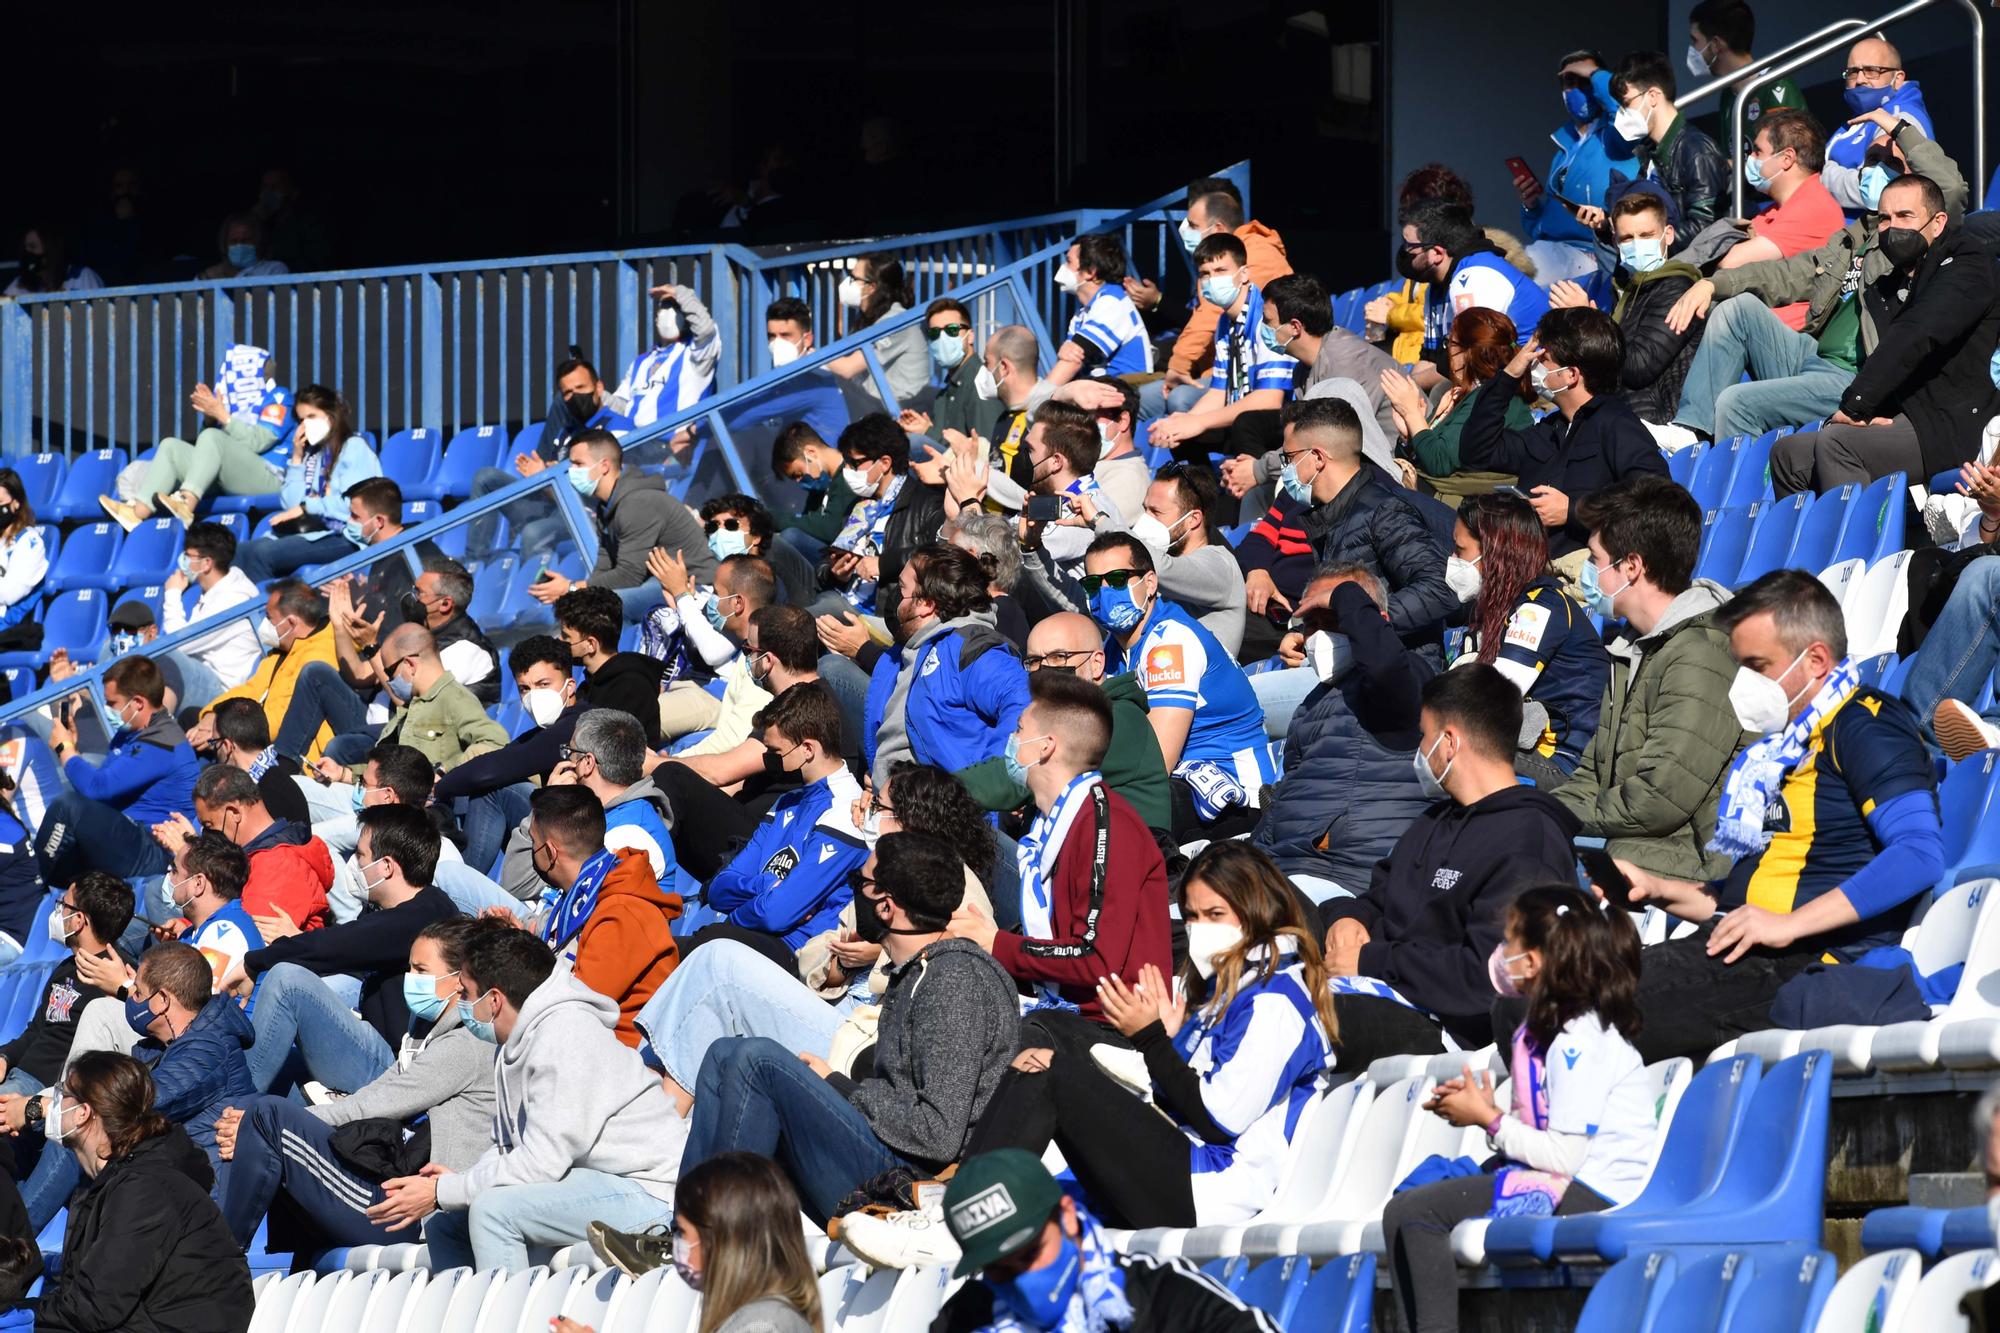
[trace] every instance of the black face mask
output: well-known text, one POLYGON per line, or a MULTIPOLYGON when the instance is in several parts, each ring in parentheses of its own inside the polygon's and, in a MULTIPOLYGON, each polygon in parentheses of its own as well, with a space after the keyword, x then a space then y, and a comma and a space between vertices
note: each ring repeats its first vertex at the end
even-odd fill
POLYGON ((1908 268, 1919 262, 1927 252, 1930 243, 1920 230, 1904 228, 1884 228, 1877 233, 1877 244, 1883 255, 1898 269, 1908 268))
POLYGON ((569 411, 578 423, 585 423, 598 412, 600 406, 593 395, 580 393, 565 395, 564 402, 569 411))
POLYGON ((1407 248, 1399 247, 1394 261, 1396 272, 1407 281, 1429 281, 1428 276, 1419 272, 1415 266, 1415 257, 1407 248))
POLYGON ((889 923, 881 914, 875 901, 864 894, 857 894, 854 899, 856 936, 867 942, 874 944, 881 944, 891 932, 889 923))
POLYGON ((427 612, 423 602, 414 592, 405 592, 399 600, 399 610, 404 622, 422 625, 427 622, 427 612))
POLYGON ((33 277, 39 274, 43 264, 44 256, 37 254, 30 254, 24 251, 20 255, 18 260, 19 270, 22 276, 33 277))
POLYGON ((1075 676, 1079 669, 1079 664, 1058 665, 1053 663, 1045 662, 1038 667, 1038 671, 1043 671, 1075 676))

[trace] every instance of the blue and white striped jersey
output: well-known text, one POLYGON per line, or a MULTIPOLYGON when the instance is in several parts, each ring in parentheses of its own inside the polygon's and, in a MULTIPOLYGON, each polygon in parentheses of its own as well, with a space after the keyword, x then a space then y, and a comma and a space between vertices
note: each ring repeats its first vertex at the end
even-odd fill
POLYGON ((654 348, 632 362, 609 402, 615 409, 630 419, 633 427, 643 427, 690 406, 714 391, 714 376, 721 349, 720 333, 712 325, 709 338, 690 341, 684 338, 654 348))
POLYGON ((1216 327, 1214 361, 1208 387, 1225 393, 1225 402, 1234 403, 1250 391, 1272 389, 1288 394, 1292 390, 1297 358, 1266 348, 1258 331, 1264 302, 1260 289, 1250 283, 1244 308, 1239 317, 1221 316, 1216 327))
POLYGON ((1135 650, 1129 656, 1115 637, 1106 638, 1106 675, 1132 670, 1146 692, 1149 709, 1180 708, 1195 714, 1179 762, 1210 762, 1233 774, 1254 803, 1259 787, 1277 780, 1265 734, 1263 709, 1244 671, 1208 629, 1175 602, 1159 597, 1135 650))
POLYGON ((1098 353, 1086 367, 1092 375, 1118 375, 1151 371, 1151 350, 1140 315, 1121 285, 1107 284, 1071 319, 1065 338, 1098 353))

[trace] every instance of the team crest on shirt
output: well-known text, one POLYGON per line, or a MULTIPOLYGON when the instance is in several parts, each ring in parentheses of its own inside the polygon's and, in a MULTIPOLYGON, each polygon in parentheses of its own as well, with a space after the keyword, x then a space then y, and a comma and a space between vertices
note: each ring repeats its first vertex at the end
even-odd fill
POLYGON ((768 860, 763 868, 763 873, 771 875, 776 882, 781 882, 799 863, 799 854, 795 848, 787 846, 779 850, 768 860))
POLYGON ((1147 686, 1184 684, 1187 679, 1182 646, 1175 644, 1159 644, 1148 651, 1145 660, 1145 677, 1147 686))
POLYGON ((265 405, 261 410, 260 416, 263 421, 273 425, 282 424, 285 418, 286 409, 282 400, 265 405))

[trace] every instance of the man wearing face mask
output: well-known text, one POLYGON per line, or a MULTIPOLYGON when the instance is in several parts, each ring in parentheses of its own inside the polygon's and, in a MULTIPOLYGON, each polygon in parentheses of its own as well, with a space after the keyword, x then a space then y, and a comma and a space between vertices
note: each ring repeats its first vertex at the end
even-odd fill
POLYGON ((1425 197, 1409 204, 1399 215, 1401 244, 1397 256, 1397 269, 1405 278, 1426 283, 1423 357, 1414 370, 1419 386, 1427 390, 1445 379, 1449 368, 1448 340, 1453 320, 1466 309, 1482 306, 1508 315, 1523 342, 1549 306, 1546 292, 1496 251, 1483 230, 1474 222, 1470 205, 1425 197))
MULTIPOLYGON (((858 417, 839 435, 839 448, 844 460, 841 478, 858 499, 820 566, 820 585, 839 588, 838 596, 848 604, 847 619, 875 615, 887 621, 893 608, 882 606, 882 589, 894 589, 903 563, 910 551, 934 535, 944 518, 944 487, 922 483, 909 474, 909 437, 891 418, 879 412, 858 417)), ((820 606, 836 605, 829 596, 820 606)))
POLYGON ((1340 1068, 1357 1070, 1383 1055, 1440 1052, 1442 1031, 1467 1050, 1491 1039, 1495 991, 1488 960, 1502 939, 1508 906, 1524 887, 1573 880, 1576 819, 1545 792, 1518 784, 1514 768, 1523 707, 1519 690, 1489 664, 1471 664, 1437 675, 1422 687, 1419 739, 1411 760, 1418 781, 1433 801, 1376 866, 1364 893, 1327 899, 1320 908, 1341 1031, 1340 1068))
POLYGON ((476 697, 445 668, 431 632, 416 624, 403 624, 385 640, 381 655, 388 693, 395 702, 395 709, 379 731, 379 743, 400 743, 416 748, 443 773, 472 757, 504 746, 508 741, 507 731, 488 716, 476 697))
MULTIPOLYGON (((466 611, 475 593, 473 576, 461 562, 435 551, 427 541, 417 548, 423 554, 422 571, 409 591, 401 595, 398 607, 402 623, 420 624, 433 634, 443 665, 487 707, 500 701, 499 651, 466 611)), ((362 633, 358 614, 343 622, 358 659, 379 662, 379 653, 371 651, 373 627, 362 633)))
POLYGON ((800 513, 780 513, 773 518, 781 540, 809 559, 817 559, 840 532, 858 499, 842 475, 845 458, 806 420, 796 420, 784 426, 772 443, 771 463, 773 474, 796 484, 806 493, 800 513))
POLYGON ((769 563, 778 583, 775 600, 802 607, 810 604, 817 590, 815 565, 793 546, 776 541, 776 525, 770 510, 754 497, 740 493, 727 493, 704 500, 699 513, 709 549, 718 562, 737 556, 755 556, 769 563))
MULTIPOLYGON (((984 346, 982 373, 975 378, 975 390, 985 402, 998 408, 987 435, 990 442, 987 459, 994 474, 1009 480, 1024 492, 1031 480, 1025 440, 1032 416, 1030 400, 1037 385, 1038 343, 1034 332, 1022 325, 1009 325, 994 330, 984 346)), ((997 495, 989 503, 989 508, 999 508, 997 495)))
POLYGON ((328 893, 330 915, 335 924, 353 921, 368 907, 367 874, 356 851, 362 810, 377 806, 397 804, 425 812, 442 834, 433 880, 463 913, 476 914, 494 906, 517 910, 521 901, 537 898, 542 884, 529 870, 530 884, 510 896, 480 871, 465 864, 460 849, 443 826, 447 812, 429 804, 437 773, 424 755, 407 745, 383 744, 372 748, 336 814, 313 822, 313 832, 337 858, 336 878, 328 893))
MULTIPOLYGON (((526 713, 534 724, 503 748, 468 761, 437 780, 433 796, 438 806, 460 810, 466 853, 473 864, 490 866, 503 849, 509 835, 526 817, 534 783, 546 780, 560 761, 560 748, 571 739, 577 717, 586 706, 574 676, 575 657, 564 638, 536 634, 520 641, 509 651, 508 670, 514 675, 526 713)), ((642 676, 631 681, 635 696, 645 689, 642 676)), ((658 675, 652 675, 651 691, 657 700, 658 675)), ((657 726, 658 709, 655 701, 651 712, 657 726)))
POLYGON ((714 374, 723 348, 719 328, 698 295, 685 285, 671 284, 653 288, 655 347, 632 361, 604 408, 628 419, 634 427, 642 428, 689 407, 715 391, 714 374))
POLYGON ((1931 228, 1921 243, 1912 238, 1893 242, 1901 254, 1892 260, 1880 233, 1892 225, 1875 209, 1889 193, 1886 183, 1874 185, 1876 197, 1868 210, 1811 252, 1720 271, 1689 289, 1668 315, 1669 326, 1681 330, 1699 316, 1709 317, 1701 348, 1689 372, 1674 421, 1715 439, 1752 434, 1827 416, 1841 409, 1843 396, 1864 359, 1873 356, 1883 335, 1877 324, 1888 302, 1867 300, 1866 292, 1916 261, 1966 207, 1967 185, 1952 160, 1910 123, 1891 120, 1888 140, 1908 161, 1909 173, 1930 185, 1925 195, 1903 200, 1898 228, 1931 228), (1803 327, 1794 333, 1772 310, 1803 301, 1808 307, 1803 327))
MULTIPOLYGON (((632 431, 632 422, 605 400, 604 387, 593 364, 576 347, 554 368, 556 391, 533 449, 515 454, 511 468, 480 468, 473 477, 472 498, 478 498, 524 478, 564 464, 572 443, 586 431, 602 431, 616 438, 632 431)), ((513 502, 502 510, 516 538, 516 546, 524 556, 539 554, 568 535, 553 499, 536 493, 513 502)), ((469 530, 468 550, 475 554, 492 549, 496 527, 491 517, 473 520, 469 530)))
POLYGON ((621 446, 611 432, 594 429, 581 432, 570 444, 567 480, 593 509, 600 529, 597 562, 585 579, 573 580, 549 570, 528 591, 537 600, 550 605, 570 590, 587 586, 612 590, 620 600, 627 620, 637 620, 662 600, 661 590, 646 568, 648 553, 656 547, 686 552, 691 570, 701 582, 713 582, 716 564, 694 511, 667 491, 662 477, 626 465, 621 446))
POLYGON ((1898 944, 1919 900, 1945 869, 1935 772, 1913 713, 1898 700, 1861 684, 1847 653, 1846 625, 1839 603, 1811 574, 1781 569, 1742 589, 1716 616, 1739 666, 1729 701, 1744 730, 1761 738, 1738 755, 1725 778, 1712 849, 1735 860, 1725 877, 1704 884, 1652 874, 1622 862, 1635 899, 1656 902, 1702 929, 1646 950, 1637 1001, 1646 1024, 1637 1044, 1646 1060, 1706 1054, 1724 1042, 1769 1025, 1769 1006, 1781 986, 1816 961, 1850 963, 1873 949, 1898 944))
POLYGON ((692 748, 703 753, 720 753, 742 742, 750 733, 750 717, 768 701, 771 695, 751 678, 740 646, 751 614, 777 600, 777 586, 770 564, 760 557, 735 553, 720 560, 712 590, 696 586, 679 557, 656 549, 648 563, 670 603, 647 618, 648 639, 657 634, 666 643, 665 658, 678 664, 659 701, 660 736, 669 741, 706 729, 712 733, 692 748), (725 685, 719 699, 706 685, 717 679, 725 685), (680 643, 677 650, 671 646, 675 635, 680 643))
POLYGON ((1201 299, 1218 310, 1212 368, 1206 392, 1187 410, 1169 415, 1152 424, 1149 442, 1156 446, 1177 449, 1177 456, 1205 462, 1208 443, 1219 443, 1227 454, 1266 452, 1276 441, 1278 426, 1275 414, 1291 391, 1298 362, 1262 333, 1264 300, 1261 290, 1249 278, 1247 250, 1233 234, 1205 237, 1193 254, 1201 299))
POLYGON ((1556 148, 1543 184, 1526 175, 1512 178, 1521 206, 1521 226, 1529 241, 1526 251, 1543 283, 1594 276, 1598 266, 1595 234, 1577 218, 1574 206, 1604 209, 1612 186, 1636 173, 1633 146, 1612 128, 1619 104, 1610 94, 1611 75, 1599 53, 1583 48, 1560 58, 1556 78, 1564 120, 1551 136, 1556 148))
POLYGON ((1869 148, 1875 141, 1876 129, 1864 119, 1877 110, 1912 125, 1926 138, 1936 137, 1920 86, 1906 75, 1899 51, 1879 33, 1857 41, 1849 50, 1843 72, 1843 97, 1850 115, 1857 118, 1832 136, 1827 145, 1828 160, 1839 167, 1860 169, 1869 148))
POLYGON ((1636 148, 1641 174, 1656 178, 1674 201, 1691 234, 1716 221, 1729 185, 1729 164, 1710 136, 1691 125, 1675 106, 1676 81, 1671 62, 1660 52, 1638 52, 1625 57, 1608 87, 1619 108, 1613 122, 1615 132, 1636 148))
MULTIPOLYGON (((189 741, 203 748, 213 740, 212 709, 230 698, 246 698, 259 702, 273 731, 281 729, 302 675, 311 663, 337 668, 335 636, 331 626, 328 599, 303 581, 288 579, 272 584, 266 595, 266 614, 256 625, 257 638, 267 652, 248 681, 222 693, 205 708, 202 720, 189 732, 189 741)), ((317 758, 334 734, 330 726, 321 726, 300 757, 308 762, 317 758)))
MULTIPOLYGON (((1753 51, 1756 29, 1755 16, 1745 0, 1700 0, 1689 13, 1689 44, 1684 57, 1688 74, 1701 83, 1747 71, 1746 78, 1754 76, 1756 61, 1753 51)), ((1755 127, 1762 118, 1784 109, 1803 108, 1804 97, 1791 77, 1785 76, 1757 82, 1751 87, 1745 108, 1746 125, 1755 127)), ((1722 106, 1727 110, 1743 80, 1734 80, 1722 95, 1722 106)))
POLYGON ((95 765, 76 753, 76 733, 59 713, 49 727, 48 742, 70 788, 51 800, 36 831, 34 850, 44 883, 66 885, 88 869, 104 869, 123 877, 153 876, 167 870, 170 856, 146 831, 153 825, 195 812, 194 783, 201 766, 187 737, 164 707, 165 683, 157 666, 145 656, 130 656, 113 663, 103 677, 103 693, 112 732, 104 762, 95 765))
POLYGON ((1164 467, 1145 493, 1143 512, 1130 525, 1129 534, 1145 543, 1152 557, 1161 592, 1204 624, 1232 659, 1240 652, 1244 630, 1244 579, 1232 551, 1211 539, 1209 525, 1219 503, 1219 488, 1212 472, 1205 466, 1174 463, 1164 467))
MULTIPOLYGON (((580 715, 565 757, 551 776, 550 785, 577 784, 589 789, 599 800, 606 821, 603 845, 615 853, 629 849, 643 852, 658 887, 678 898, 693 896, 697 883, 680 868, 671 828, 675 819, 666 798, 642 766, 647 753, 638 723, 628 715, 609 709, 589 709, 580 715)), ((524 821, 509 839, 502 875, 512 896, 526 902, 545 896, 546 886, 535 863, 532 820, 524 821)))
POLYGON ((1123 244, 1115 234, 1093 233, 1074 240, 1055 272, 1055 286, 1076 298, 1080 307, 1071 320, 1053 366, 1042 384, 1050 390, 1082 375, 1097 376, 1150 372, 1152 351, 1141 317, 1123 287, 1128 267, 1123 244))
POLYGON ((164 889, 175 911, 185 922, 178 939, 198 949, 209 964, 217 989, 231 968, 250 950, 262 947, 264 938, 240 900, 249 876, 248 860, 241 849, 215 831, 206 831, 182 846, 164 889))
POLYGON ((969 308, 955 298, 941 297, 931 302, 925 311, 925 335, 933 363, 946 380, 927 412, 904 408, 897 421, 911 435, 939 438, 948 430, 967 435, 991 436, 1000 409, 990 398, 979 393, 979 373, 985 366, 976 351, 973 320, 969 308))
POLYGON ((0 1113, 7 1129, 18 1131, 24 1119, 26 1097, 52 1084, 63 1070, 86 1007, 109 996, 122 1031, 122 1007, 112 986, 130 968, 114 943, 130 924, 134 897, 125 882, 105 872, 92 870, 81 875, 71 887, 60 892, 47 927, 50 939, 68 952, 50 973, 39 1003, 24 1030, 0 1048, 0 1113), (86 957, 104 966, 92 969, 93 975, 102 974, 105 990, 84 975, 79 965, 86 957))
POLYGON ((794 297, 780 297, 767 307, 765 321, 771 367, 781 369, 816 349, 810 307, 801 299, 794 297))
MULTIPOLYGON (((251 864, 244 894, 245 907, 267 937, 322 928, 329 919, 327 892, 333 880, 332 853, 305 822, 276 819, 263 803, 258 783, 247 771, 217 763, 204 768, 194 786, 194 807, 202 829, 217 831, 244 850, 251 864)), ((168 852, 175 853, 197 834, 194 826, 178 815, 152 827, 154 836, 168 852)))
MULTIPOLYGON (((1617 242, 1619 263, 1612 277, 1617 297, 1612 314, 1623 341, 1624 354, 1619 373, 1618 394, 1663 445, 1669 436, 1687 442, 1687 433, 1670 428, 1682 386, 1699 344, 1702 328, 1699 322, 1677 332, 1668 326, 1664 316, 1701 276, 1699 268, 1683 259, 1667 259, 1677 239, 1666 194, 1651 182, 1640 182, 1619 195, 1609 208, 1609 225, 1617 242)), ((1574 283, 1557 283, 1551 290, 1551 307, 1566 308, 1591 305, 1583 290, 1574 283)))
MULTIPOLYGON (((231 531, 217 523, 205 520, 187 529, 177 567, 164 581, 161 608, 162 632, 171 634, 258 597, 256 586, 234 564, 237 542, 231 531), (191 583, 201 590, 191 611, 185 604, 183 594, 191 583)), ((221 690, 243 684, 253 674, 262 655, 253 622, 240 619, 172 652, 167 656, 183 660, 179 670, 185 687, 177 693, 180 706, 204 706, 221 690), (213 689, 194 688, 189 663, 199 666, 216 680, 213 689)))

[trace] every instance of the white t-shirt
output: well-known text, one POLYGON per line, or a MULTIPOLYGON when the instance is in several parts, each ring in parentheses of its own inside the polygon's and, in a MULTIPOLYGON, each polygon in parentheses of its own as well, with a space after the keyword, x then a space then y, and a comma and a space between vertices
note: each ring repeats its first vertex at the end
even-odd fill
POLYGON ((1608 1029, 1594 1012, 1571 1021, 1552 1044, 1545 1058, 1545 1075, 1548 1083, 1549 1131, 1561 1134, 1590 1135, 1589 1151, 1574 1178, 1618 1206, 1635 1198, 1647 1179, 1657 1125, 1655 1098, 1638 1051, 1614 1029, 1608 1029))

